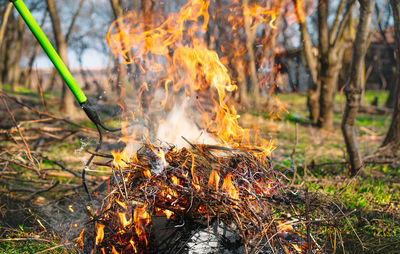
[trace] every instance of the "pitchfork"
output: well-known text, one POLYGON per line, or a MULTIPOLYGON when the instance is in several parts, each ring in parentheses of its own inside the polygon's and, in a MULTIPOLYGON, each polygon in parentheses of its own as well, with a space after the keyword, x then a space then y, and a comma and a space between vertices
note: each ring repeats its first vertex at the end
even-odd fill
MULTIPOLYGON (((102 123, 98 114, 93 104, 91 104, 86 96, 79 86, 69 70, 42 30, 33 17, 23 0, 10 0, 18 11, 50 59, 72 92, 89 119, 95 124, 99 134, 99 142, 95 149, 96 153, 101 147, 102 143, 102 135, 101 128, 107 131, 112 132, 120 131, 122 129, 111 129, 107 127, 102 123)), ((95 155, 92 154, 85 166, 82 172, 82 184, 90 199, 92 199, 86 183, 85 177, 85 173, 95 155)))

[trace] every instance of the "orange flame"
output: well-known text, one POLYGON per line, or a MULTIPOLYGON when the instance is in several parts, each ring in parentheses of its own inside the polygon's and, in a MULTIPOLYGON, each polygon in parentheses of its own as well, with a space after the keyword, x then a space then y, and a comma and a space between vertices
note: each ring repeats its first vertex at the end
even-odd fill
POLYGON ((131 218, 130 220, 127 220, 125 213, 118 213, 122 227, 125 228, 132 223, 132 222, 131 218))
POLYGON ((132 240, 129 241, 135 253, 137 253, 138 252, 136 246, 135 247, 135 242, 132 240))
POLYGON ((269 22, 269 26, 274 29, 278 28, 277 27, 274 22, 276 21, 276 17, 278 12, 277 10, 271 10, 266 7, 263 7, 259 5, 255 4, 249 7, 245 5, 243 7, 243 15, 246 15, 252 18, 251 30, 255 31, 256 27, 262 23, 270 21, 269 22))
MULTIPOLYGON (((140 63, 139 57, 148 62, 147 67, 143 67, 143 72, 150 70, 159 74, 159 81, 157 85, 165 88, 165 97, 161 103, 162 107, 166 106, 170 92, 169 85, 173 91, 180 91, 183 87, 189 97, 197 91, 203 91, 211 87, 217 92, 217 98, 210 96, 214 101, 214 113, 204 113, 202 120, 205 129, 217 136, 223 144, 238 147, 244 145, 250 146, 251 142, 249 130, 240 127, 238 121, 239 116, 233 106, 228 106, 226 93, 234 91, 237 87, 232 81, 226 67, 222 62, 216 52, 208 49, 207 44, 201 37, 207 30, 209 18, 208 8, 211 1, 199 0, 191 0, 180 9, 179 13, 170 13, 167 19, 157 27, 149 28, 150 24, 144 24, 137 13, 130 13, 114 22, 110 27, 107 36, 107 41, 114 55, 121 58, 126 63, 140 63), (146 57, 149 55, 158 57, 146 57)), ((263 7, 259 5, 243 6, 237 0, 231 3, 241 10, 242 14, 251 18, 251 25, 252 29, 263 23, 268 23, 271 28, 275 28, 275 20, 280 9, 268 7, 263 7)), ((263 157, 268 156, 272 148, 267 141, 261 139, 257 142, 263 145, 257 146, 257 150, 262 150, 263 157)), ((139 89, 139 94, 150 89, 147 83, 143 82, 139 89)), ((193 176, 194 186, 198 184, 195 176, 193 176)), ((235 23, 235 16, 228 20, 235 23)), ((121 161, 119 154, 115 161, 121 161)), ((150 178, 147 172, 145 177, 150 178)), ((161 159, 163 154, 158 154, 161 159)))
POLYGON ((174 175, 171 177, 171 182, 175 185, 179 185, 180 183, 179 179, 174 175))
POLYGON ((171 217, 174 213, 172 211, 165 209, 167 210, 163 210, 164 214, 166 215, 167 219, 170 219, 171 217))
POLYGON ((165 158, 165 153, 163 149, 158 149, 158 150, 152 145, 148 142, 148 146, 159 159, 163 162, 163 166, 165 167, 169 164, 168 163, 165 158))
POLYGON ((141 241, 145 241, 146 247, 148 243, 148 242, 146 234, 146 227, 150 222, 150 216, 148 212, 146 211, 146 207, 136 207, 134 211, 134 217, 135 229, 136 233, 141 241))
POLYGON ((288 232, 293 231, 293 228, 289 221, 281 222, 282 221, 277 221, 278 223, 277 229, 280 231, 288 232))
POLYGON ((151 173, 150 170, 147 169, 143 171, 143 175, 148 179, 152 178, 151 177, 151 173))
POLYGON ((82 230, 79 236, 76 241, 76 244, 81 246, 82 248, 84 245, 84 241, 83 243, 85 230, 86 229, 82 229, 82 230))
POLYGON ((104 227, 106 227, 102 224, 97 224, 97 232, 95 240, 95 244, 96 246, 100 244, 103 240, 104 236, 104 227))
POLYGON ((119 254, 119 253, 115 248, 113 245, 112 249, 111 254, 119 254))
POLYGON ((222 190, 226 192, 231 198, 237 200, 239 199, 239 195, 237 190, 233 183, 232 182, 232 178, 231 174, 227 174, 224 178, 223 184, 222 186, 222 190))
POLYGON ((212 171, 209 178, 208 187, 211 188, 215 188, 215 190, 218 190, 220 177, 218 171, 214 170, 212 170, 212 171))
POLYGON ((191 154, 192 161, 191 170, 192 180, 192 184, 195 188, 196 190, 200 190, 199 180, 196 174, 195 173, 195 158, 193 152, 189 150, 189 151, 191 154))
POLYGON ((179 41, 183 41, 183 36, 185 31, 189 32, 194 38, 194 34, 199 30, 198 27, 194 27, 188 31, 185 28, 186 22, 197 22, 200 16, 204 17, 203 28, 204 30, 207 26, 209 18, 208 10, 209 2, 207 1, 194 0, 188 2, 181 10, 178 14, 170 14, 169 18, 157 28, 145 30, 144 23, 139 23, 140 19, 136 13, 130 13, 126 16, 119 19, 114 22, 109 29, 106 39, 113 53, 117 56, 122 56, 125 63, 129 64, 133 62, 136 57, 131 55, 131 49, 134 49, 135 55, 142 56, 151 53, 157 55, 167 56, 169 53, 169 48, 179 41), (117 33, 113 33, 116 29, 117 33))
POLYGON ((122 208, 127 209, 128 208, 126 204, 125 203, 120 201, 117 199, 115 200, 122 208))

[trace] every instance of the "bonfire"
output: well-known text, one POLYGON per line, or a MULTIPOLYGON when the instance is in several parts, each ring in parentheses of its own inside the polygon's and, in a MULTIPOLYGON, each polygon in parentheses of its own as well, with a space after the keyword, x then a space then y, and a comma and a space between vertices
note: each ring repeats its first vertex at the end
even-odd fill
MULTIPOLYGON (((84 219, 84 226, 73 241, 77 250, 86 253, 285 253, 304 253, 311 250, 318 251, 317 245, 309 234, 305 236, 299 233, 287 214, 287 209, 291 204, 284 175, 272 168, 270 156, 274 146, 274 141, 261 138, 256 131, 243 128, 239 125, 237 112, 230 100, 230 93, 237 89, 218 53, 208 48, 202 37, 206 30, 209 18, 209 1, 191 0, 177 13, 170 13, 167 19, 156 27, 145 26, 136 13, 130 13, 114 22, 107 35, 107 40, 112 52, 126 64, 135 64, 138 75, 136 82, 139 90, 134 105, 121 104, 127 116, 122 131, 126 149, 113 152, 113 159, 109 164, 113 173, 105 188, 91 195, 99 201, 98 205, 88 204, 88 217, 84 219), (190 130, 178 132, 178 138, 184 139, 184 145, 176 143, 177 137, 170 139, 163 136, 151 137, 153 133, 163 133, 158 130, 168 121, 172 104, 177 108, 192 108, 192 118, 200 123, 188 125, 190 130), (201 142, 185 135, 199 127, 201 135, 210 135, 212 142, 205 141, 201 142), (136 129, 152 126, 146 135, 133 129, 131 122, 141 123, 136 129), (141 140, 141 135, 146 136, 145 141, 132 150, 132 141, 141 140), (167 117, 155 117, 159 111, 166 112, 167 117), (156 97, 160 90, 166 93, 157 101, 156 97)), ((273 30, 276 13, 268 8, 255 5, 243 10, 240 4, 232 1, 232 13, 243 11, 250 19, 253 31, 262 23, 268 24, 273 30)), ((175 132, 185 119, 175 117, 167 132, 175 132)), ((239 17, 228 22, 244 22, 239 17)), ((237 33, 232 23, 232 34, 237 33)))
POLYGON ((254 156, 253 151, 239 148, 231 149, 227 147, 190 144, 190 148, 158 147, 146 144, 128 161, 114 162, 114 176, 108 183, 107 194, 102 204, 93 214, 89 223, 76 242, 84 252, 107 253, 177 253, 179 248, 183 249, 182 243, 189 243, 196 232, 178 237, 172 235, 163 237, 174 237, 175 244, 169 240, 171 246, 163 246, 158 230, 165 230, 169 227, 157 228, 152 223, 152 217, 162 216, 169 220, 170 227, 183 227, 187 224, 205 228, 214 225, 221 225, 231 232, 230 237, 214 231, 219 241, 228 245, 214 247, 235 250, 245 253, 253 253, 266 250, 290 253, 296 252, 301 253, 309 249, 306 237, 298 234, 288 222, 277 216, 285 205, 285 187, 279 179, 283 177, 272 168, 268 159, 261 161, 254 156))

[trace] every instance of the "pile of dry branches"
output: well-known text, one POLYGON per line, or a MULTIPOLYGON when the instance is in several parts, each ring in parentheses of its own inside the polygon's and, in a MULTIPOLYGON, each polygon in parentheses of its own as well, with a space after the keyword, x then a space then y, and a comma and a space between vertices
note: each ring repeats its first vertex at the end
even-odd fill
MULTIPOLYGON (((48 111, 43 98, 42 103, 25 96, 14 97, 0 91, 0 160, 0 194, 5 193, 21 200, 33 200, 41 194, 50 192, 54 195, 62 196, 66 193, 73 193, 82 187, 80 180, 80 172, 83 166, 76 162, 77 167, 71 167, 67 159, 60 159, 59 156, 54 156, 54 150, 62 145, 69 144, 78 140, 97 140, 97 131, 84 126, 69 119, 61 117, 48 111), (43 107, 43 111, 38 110, 43 107)), ((88 182, 92 185, 103 179, 95 176, 88 176, 88 182)))
POLYGON ((261 161, 255 157, 252 151, 243 149, 234 149, 223 147, 191 144, 191 149, 184 148, 179 150, 174 147, 162 148, 146 144, 128 161, 124 161, 118 165, 114 162, 114 176, 109 182, 107 194, 102 203, 96 211, 91 211, 90 221, 76 242, 84 252, 94 251, 99 253, 117 251, 114 253, 150 253, 157 249, 158 240, 153 238, 159 229, 152 226, 151 219, 158 215, 169 216, 173 226, 203 221, 206 226, 216 221, 218 225, 222 224, 240 238, 239 243, 244 253, 256 253, 267 250, 278 253, 289 252, 304 252, 317 248, 312 239, 296 232, 295 222, 282 215, 293 207, 294 198, 288 196, 287 190, 281 180, 284 176, 272 168, 269 159, 261 161))

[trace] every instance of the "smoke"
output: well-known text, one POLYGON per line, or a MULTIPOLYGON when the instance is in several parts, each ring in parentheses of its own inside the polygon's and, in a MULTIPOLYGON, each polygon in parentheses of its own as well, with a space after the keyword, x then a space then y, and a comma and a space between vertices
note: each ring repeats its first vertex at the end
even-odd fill
POLYGON ((196 120, 194 111, 191 113, 191 117, 186 116, 189 111, 189 104, 188 100, 183 100, 183 103, 179 104, 175 104, 172 109, 168 114, 165 120, 160 123, 158 127, 157 134, 157 139, 174 145, 178 148, 186 147, 190 144, 184 140, 184 138, 192 143, 201 144, 217 144, 217 142, 207 133, 199 128, 195 123, 196 120))

